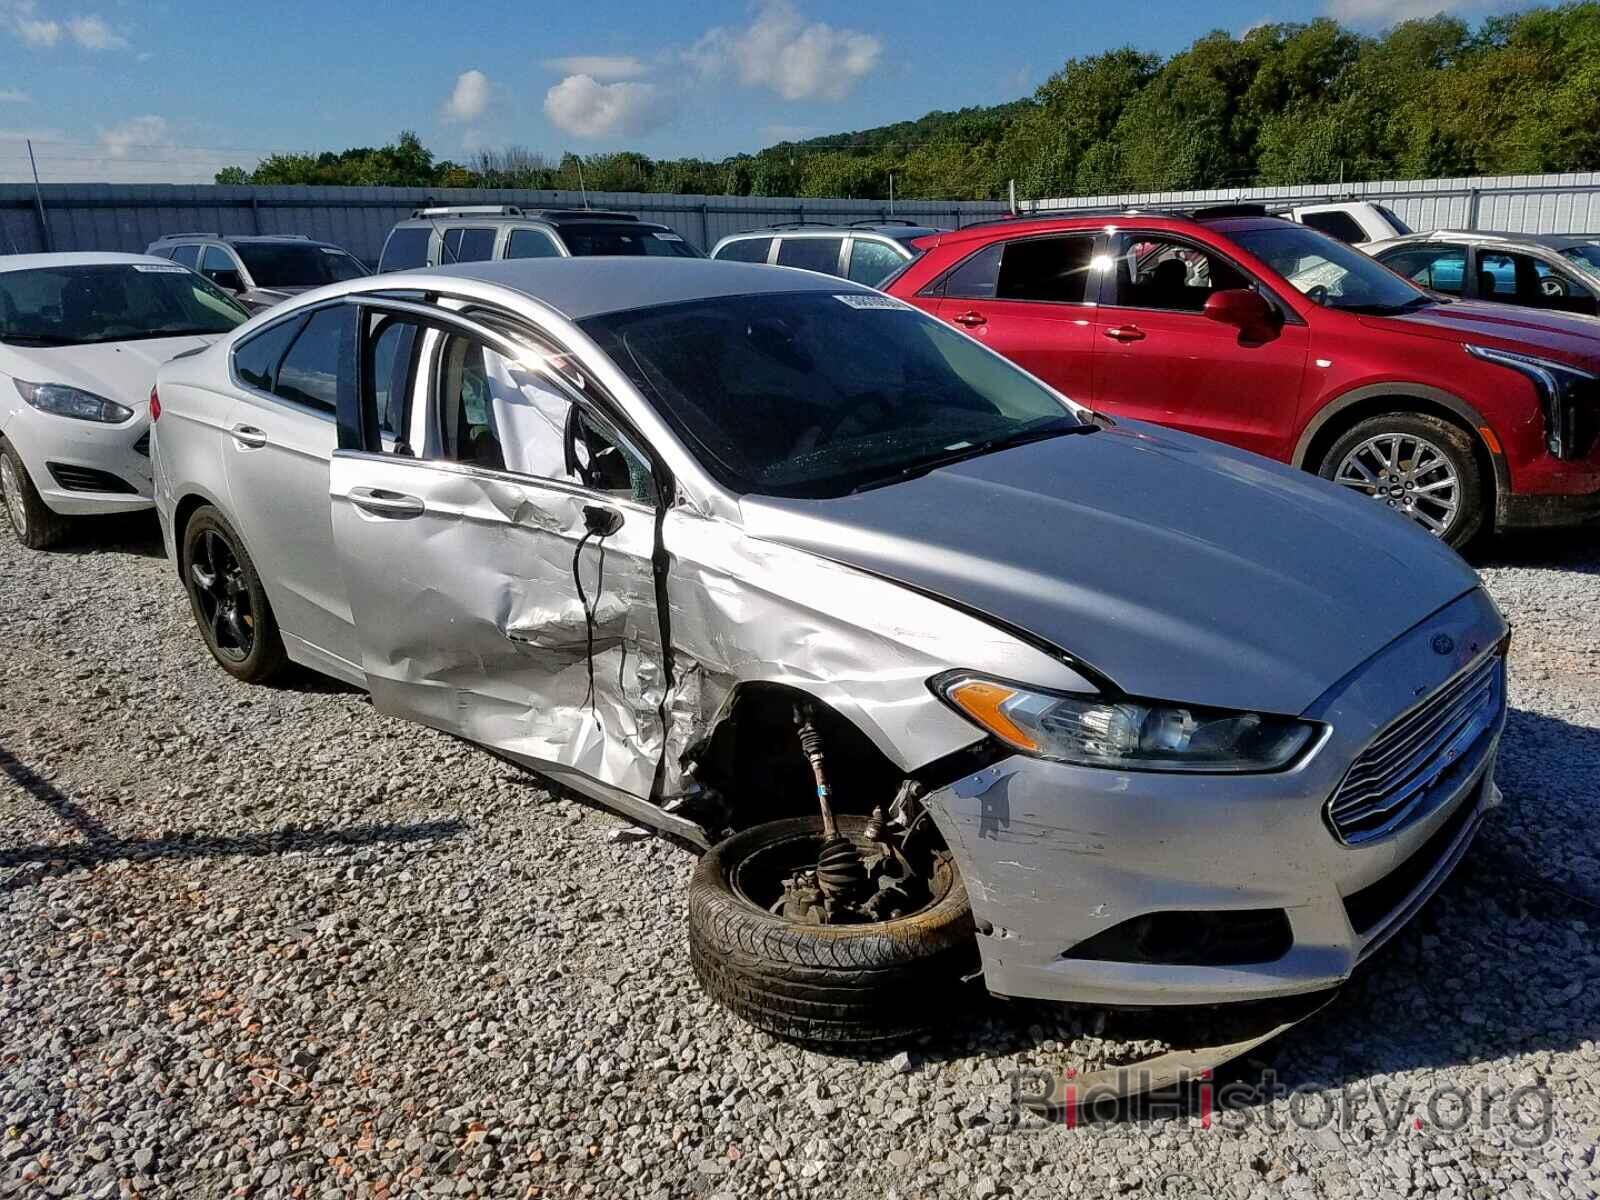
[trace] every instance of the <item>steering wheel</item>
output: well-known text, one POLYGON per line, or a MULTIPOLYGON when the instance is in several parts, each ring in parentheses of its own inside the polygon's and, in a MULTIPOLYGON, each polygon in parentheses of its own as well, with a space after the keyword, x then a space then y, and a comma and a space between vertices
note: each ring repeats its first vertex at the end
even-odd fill
POLYGON ((1318 284, 1308 289, 1305 294, 1312 302, 1324 307, 1330 294, 1327 285, 1318 284))

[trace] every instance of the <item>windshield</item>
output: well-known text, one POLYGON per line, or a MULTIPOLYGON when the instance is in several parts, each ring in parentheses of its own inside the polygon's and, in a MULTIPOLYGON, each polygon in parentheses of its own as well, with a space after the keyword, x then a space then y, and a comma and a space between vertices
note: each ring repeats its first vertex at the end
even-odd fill
POLYGON ((1388 221, 1393 228, 1396 236, 1403 236, 1410 235, 1414 232, 1392 209, 1382 205, 1374 205, 1375 209, 1388 221))
POLYGON ((1564 256, 1593 275, 1600 276, 1600 241, 1576 244, 1563 248, 1561 252, 1564 256))
POLYGON ((313 243, 269 242, 234 242, 232 246, 258 288, 308 288, 365 276, 368 272, 354 257, 339 249, 313 243))
POLYGON ((559 234, 573 256, 622 255, 628 256, 703 257, 679 235, 669 230, 618 223, 614 224, 563 224, 559 226, 559 234))
POLYGON ((203 277, 178 264, 131 263, 67 266, 0 272, 0 341, 16 345, 61 346, 196 334, 223 334, 247 319, 247 311, 203 277))
POLYGON ((1347 311, 1378 314, 1402 312, 1436 301, 1357 249, 1300 225, 1284 222, 1278 225, 1234 231, 1231 239, 1269 265, 1308 298, 1325 307, 1347 311))
POLYGON ((1012 444, 1086 427, 1070 408, 1043 385, 957 331, 881 294, 805 292, 728 297, 608 314, 579 322, 650 401, 712 475, 734 492, 787 496, 835 496, 1012 444))

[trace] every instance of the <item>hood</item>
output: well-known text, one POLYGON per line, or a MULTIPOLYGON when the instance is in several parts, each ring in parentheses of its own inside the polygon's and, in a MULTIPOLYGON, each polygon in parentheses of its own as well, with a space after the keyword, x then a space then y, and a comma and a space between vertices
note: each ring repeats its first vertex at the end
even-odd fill
POLYGON ((1361 316, 1361 324, 1373 328, 1459 342, 1471 342, 1548 357, 1591 369, 1600 364, 1600 317, 1484 302, 1460 301, 1438 304, 1410 313, 1394 316, 1361 316))
POLYGON ((10 347, 16 375, 31 382, 64 384, 86 390, 136 409, 146 404, 159 367, 177 355, 206 347, 217 339, 212 336, 187 336, 55 347, 10 347))
POLYGON ((252 312, 275 305, 291 297, 305 293, 320 285, 306 285, 304 286, 282 286, 270 288, 260 287, 252 288, 241 294, 238 298, 251 308, 252 312))
MULTIPOLYGON (((1133 696, 1298 715, 1344 675, 1427 616, 1478 585, 1477 576, 1454 552, 1384 507, 1330 483, 1241 451, 1141 423, 1127 422, 1093 435, 1056 438, 954 464, 908 481, 829 501, 746 497, 742 506, 747 532, 884 576, 989 616, 1062 649, 1133 696)), ((963 666, 960 646, 950 647, 951 666, 963 666)))

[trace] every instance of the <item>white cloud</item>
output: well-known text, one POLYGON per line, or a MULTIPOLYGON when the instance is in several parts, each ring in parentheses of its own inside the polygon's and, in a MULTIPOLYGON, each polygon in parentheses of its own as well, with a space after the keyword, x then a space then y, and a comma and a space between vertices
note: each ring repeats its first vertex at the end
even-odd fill
POLYGON ((146 115, 133 118, 115 127, 100 130, 100 142, 107 155, 114 159, 127 159, 131 149, 151 150, 170 147, 171 143, 167 136, 167 122, 163 117, 146 115))
POLYGON ((670 117, 670 107, 655 84, 636 82, 601 83, 591 75, 579 73, 564 78, 547 91, 543 110, 550 122, 565 132, 584 138, 599 138, 643 133, 664 123, 670 117))
POLYGON ((99 51, 124 48, 128 45, 127 38, 115 31, 98 15, 86 15, 68 19, 66 27, 71 36, 82 48, 99 51))
POLYGON ((686 54, 688 61, 705 76, 717 76, 731 70, 745 86, 766 86, 786 100, 822 99, 839 100, 847 96, 859 81, 878 65, 884 45, 878 36, 857 30, 837 29, 823 22, 807 23, 789 0, 766 0, 749 25, 739 28, 715 27, 702 36, 686 54))
POLYGON ((470 122, 481 116, 487 108, 491 97, 492 86, 488 77, 479 70, 469 69, 458 76, 453 89, 443 107, 443 117, 450 122, 470 122))
POLYGON ((17 89, 0 90, 0 103, 32 103, 32 97, 27 93, 17 89))
POLYGON ((37 48, 51 48, 67 39, 84 49, 99 51, 125 48, 128 44, 128 38, 97 14, 82 14, 63 19, 39 15, 35 0, 0 0, 0 27, 8 25, 14 34, 26 45, 37 48))
POLYGON ((566 75, 586 75, 598 81, 611 81, 637 79, 648 73, 649 67, 638 58, 630 55, 576 55, 545 60, 546 67, 566 75))
POLYGON ((1410 20, 1429 17, 1444 13, 1491 7, 1498 0, 1330 0, 1327 14, 1338 20, 1364 26, 1387 26, 1410 20))

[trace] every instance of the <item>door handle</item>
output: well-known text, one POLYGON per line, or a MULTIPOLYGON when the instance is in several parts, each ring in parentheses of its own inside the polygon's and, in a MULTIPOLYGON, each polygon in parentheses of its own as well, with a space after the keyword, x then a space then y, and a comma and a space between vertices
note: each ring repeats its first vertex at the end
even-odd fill
POLYGON ((1134 342, 1145 338, 1146 334, 1135 325, 1107 327, 1103 332, 1106 337, 1125 343, 1134 342))
POLYGON ((986 317, 975 311, 970 310, 952 317, 954 322, 967 328, 975 328, 986 324, 986 317))
POLYGON ((383 489, 356 487, 349 490, 349 498, 356 507, 374 515, 396 519, 408 519, 417 517, 425 513, 425 505, 421 498, 383 489))
POLYGON ((252 426, 241 424, 237 424, 231 427, 230 433, 237 444, 243 448, 261 448, 267 444, 267 436, 264 431, 252 426))

